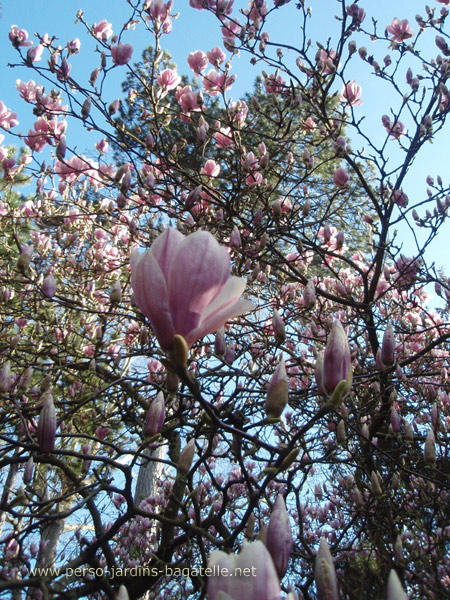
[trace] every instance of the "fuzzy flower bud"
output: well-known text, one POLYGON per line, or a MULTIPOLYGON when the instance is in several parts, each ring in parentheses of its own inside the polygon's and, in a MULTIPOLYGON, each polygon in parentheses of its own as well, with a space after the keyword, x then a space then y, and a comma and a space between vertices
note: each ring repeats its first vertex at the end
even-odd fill
POLYGON ((290 522, 283 497, 280 493, 276 500, 268 525, 266 541, 266 546, 272 558, 276 570, 281 580, 287 570, 290 556, 293 544, 293 540, 290 522))
POLYGON ((278 311, 275 309, 273 314, 272 323, 275 338, 279 343, 283 343, 286 337, 285 328, 285 324, 278 311))
POLYGON ((55 445, 56 423, 56 413, 51 393, 47 392, 44 396, 44 402, 40 413, 37 431, 38 441, 41 452, 45 454, 50 454, 53 450, 55 445))
POLYGON ((315 567, 314 574, 317 590, 317 596, 318 600, 339 600, 339 595, 338 591, 336 574, 330 550, 325 538, 322 538, 320 544, 315 560, 315 567))
POLYGON ((191 439, 185 446, 181 452, 178 460, 177 469, 178 473, 183 476, 187 475, 191 467, 193 460, 195 449, 195 440, 191 439))
POLYGON ((383 336, 381 351, 381 359, 384 365, 389 366, 393 365, 395 361, 395 341, 393 329, 391 323, 388 324, 383 336))
POLYGON ((268 386, 265 407, 265 411, 268 416, 276 418, 280 417, 288 401, 289 387, 288 379, 286 371, 284 359, 281 359, 279 364, 270 381, 268 386))
POLYGON ((160 391, 156 397, 151 403, 147 413, 143 431, 144 437, 150 437, 159 433, 161 430, 164 423, 165 413, 165 405, 163 393, 160 391))

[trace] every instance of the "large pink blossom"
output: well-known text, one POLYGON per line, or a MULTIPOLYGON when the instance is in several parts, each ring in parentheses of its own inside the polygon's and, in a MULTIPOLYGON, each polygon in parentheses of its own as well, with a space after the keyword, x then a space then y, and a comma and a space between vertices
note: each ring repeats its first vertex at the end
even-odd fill
POLYGON ((212 69, 207 74, 202 77, 203 89, 205 93, 212 97, 218 96, 226 90, 230 90, 236 78, 235 74, 230 76, 223 73, 219 73, 212 69))
POLYGON ((17 119, 17 113, 13 113, 11 110, 6 107, 2 101, 0 101, 0 128, 1 128, 7 131, 12 127, 19 123, 17 119))
POLYGON ((164 95, 169 91, 175 89, 179 85, 181 81, 181 77, 177 73, 177 72, 171 69, 165 69, 158 75, 157 80, 158 84, 162 89, 164 95))
POLYGON ((402 42, 407 39, 413 36, 414 32, 411 28, 407 19, 399 20, 398 18, 394 18, 390 26, 387 27, 387 31, 392 35, 392 41, 398 42, 402 42))
POLYGON ((119 43, 119 44, 111 48, 111 54, 115 65, 126 65, 131 59, 133 52, 133 46, 130 44, 125 44, 119 43))
POLYGON ((105 20, 101 20, 98 24, 94 24, 92 28, 92 32, 96 38, 106 41, 113 33, 112 24, 105 20))
POLYGON ((341 92, 342 97, 345 103, 351 106, 361 105, 363 103, 360 99, 362 89, 360 85, 358 85, 355 80, 345 83, 341 92))
POLYGON ((19 47, 24 47, 31 46, 33 42, 28 40, 28 33, 25 29, 21 29, 16 25, 12 25, 8 36, 14 47, 18 48, 19 47))
POLYGON ((172 349, 174 335, 178 334, 183 336, 190 347, 204 335, 217 331, 230 319, 251 310, 253 306, 250 302, 240 299, 246 285, 242 278, 230 277, 230 259, 228 253, 209 232, 199 231, 185 237, 175 229, 168 228, 156 239, 151 248, 142 254, 133 251, 131 258, 131 283, 136 303, 148 319, 163 350, 168 351, 172 349))
POLYGON ((200 50, 196 50, 198 51, 193 52, 188 55, 187 61, 189 66, 194 73, 198 74, 206 69, 208 63, 208 59, 205 53, 200 50))

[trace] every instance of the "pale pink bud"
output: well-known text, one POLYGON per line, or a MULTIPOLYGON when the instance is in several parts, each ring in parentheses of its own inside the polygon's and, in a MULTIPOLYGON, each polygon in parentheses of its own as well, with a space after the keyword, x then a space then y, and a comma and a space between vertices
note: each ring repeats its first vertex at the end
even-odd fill
POLYGON ((322 538, 320 544, 315 560, 314 578, 316 583, 318 600, 339 600, 339 595, 338 591, 336 574, 330 550, 325 538, 322 538))
POLYGON ((50 299, 54 297, 56 290, 56 282, 53 275, 49 274, 43 281, 41 290, 46 297, 50 299))
POLYGON ((111 304, 119 304, 122 300, 122 293, 120 281, 116 281, 113 285, 110 292, 109 297, 111 304))
POLYGON ((279 418, 281 415, 288 401, 289 389, 289 384, 283 357, 270 380, 267 390, 265 409, 266 414, 270 417, 279 418))
POLYGON ((269 552, 261 539, 254 542, 246 542, 238 555, 231 555, 221 551, 212 551, 208 561, 208 566, 214 575, 208 578, 207 593, 207 600, 257 600, 275 600, 281 598, 281 593, 279 579, 269 552), (253 577, 244 574, 255 573, 253 577), (230 577, 229 573, 237 575, 230 577))
POLYGON ((87 97, 83 103, 81 110, 81 115, 83 120, 87 119, 90 113, 91 107, 91 101, 92 103, 91 97, 87 97))
POLYGON ((44 396, 44 402, 40 413, 37 431, 38 441, 41 452, 45 454, 50 454, 53 450, 55 445, 56 425, 56 413, 51 393, 47 392, 44 396))
POLYGON ((144 437, 150 437, 155 435, 160 432, 164 423, 165 415, 165 405, 163 393, 160 391, 156 397, 151 403, 147 413, 143 431, 144 437))
POLYGON ((303 303, 306 308, 313 308, 316 302, 316 297, 315 286, 314 282, 311 278, 307 283, 304 289, 303 294, 303 303))
POLYGON ((383 336, 381 351, 381 359, 384 365, 389 366, 393 365, 395 361, 395 339, 392 324, 389 322, 383 336))
POLYGON ((122 584, 123 585, 120 585, 116 598, 116 600, 130 600, 129 597, 129 595, 126 587, 122 584))
POLYGON ((407 600, 407 596, 403 588, 399 578, 395 570, 391 569, 388 579, 387 592, 386 600, 407 600))
POLYGON ((6 393, 9 389, 11 385, 13 380, 11 374, 11 370, 10 366, 11 366, 10 360, 7 360, 0 369, 0 393, 6 393))
POLYGON ((33 457, 30 457, 27 462, 25 468, 23 478, 24 483, 27 485, 32 481, 34 466, 34 461, 33 457))
POLYGON ((287 570, 290 556, 293 544, 293 540, 291 527, 288 513, 286 509, 285 502, 281 494, 279 494, 276 500, 274 507, 272 511, 267 530, 266 541, 266 546, 272 558, 276 570, 281 580, 287 570))
POLYGON ((435 464, 436 460, 436 456, 435 437, 432 429, 430 429, 427 436, 425 443, 424 450, 424 459, 426 464, 431 466, 435 464))
POLYGON ((274 332, 275 339, 280 343, 284 342, 286 337, 285 328, 285 324, 278 311, 275 309, 273 313, 272 324, 274 332))
POLYGON ((225 336, 225 332, 224 327, 221 327, 217 332, 215 338, 214 351, 217 356, 223 356, 226 350, 225 336))
POLYGON ((195 449, 195 440, 191 439, 184 447, 180 454, 178 461, 177 468, 178 473, 183 476, 187 475, 191 467, 193 460, 195 449))
POLYGON ((382 491, 379 479, 377 473, 374 471, 372 471, 371 476, 371 487, 373 495, 378 498, 382 496, 382 491))
POLYGON ((337 426, 336 435, 337 440, 339 444, 344 444, 346 441, 346 436, 345 421, 342 419, 340 419, 337 426))
POLYGON ((223 358, 224 362, 229 365, 232 365, 235 359, 235 351, 236 347, 235 344, 228 344, 225 351, 223 358))
POLYGON ((230 238, 230 247, 235 248, 239 248, 241 245, 241 236, 239 230, 235 224, 231 233, 230 238))

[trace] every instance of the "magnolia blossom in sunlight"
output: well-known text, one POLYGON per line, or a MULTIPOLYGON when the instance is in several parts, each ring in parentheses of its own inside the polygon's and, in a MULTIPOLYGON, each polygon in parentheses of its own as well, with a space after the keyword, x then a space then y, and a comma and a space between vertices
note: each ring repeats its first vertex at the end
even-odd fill
POLYGON ((114 64, 122 66, 127 64, 131 59, 133 52, 133 46, 130 44, 124 44, 120 43, 115 46, 111 47, 111 53, 114 64))
POLYGON ((177 72, 171 69, 165 69, 158 75, 157 80, 158 84, 162 89, 164 95, 169 91, 175 89, 181 82, 181 77, 177 73, 177 72))
POLYGON ((131 284, 136 304, 150 321, 157 339, 163 350, 170 351, 173 347, 173 336, 178 334, 184 337, 189 347, 205 335, 216 332, 230 319, 253 309, 253 303, 240 299, 245 287, 245 282, 242 278, 230 277, 230 258, 227 252, 209 232, 201 231, 185 236, 173 228, 168 228, 154 241, 151 248, 142 254, 133 251, 131 258, 131 284))
POLYGON ((98 24, 95 23, 92 28, 92 31, 95 37, 104 41, 106 41, 113 33, 112 24, 105 20, 101 20, 98 24))
POLYGON ((362 104, 360 98, 362 91, 362 87, 353 80, 344 84, 341 94, 345 103, 351 106, 356 106, 362 104))
POLYGON ((392 35, 392 41, 398 42, 402 42, 407 39, 413 36, 414 33, 409 24, 408 20, 406 19, 401 20, 397 18, 394 18, 390 26, 387 27, 387 31, 392 35))

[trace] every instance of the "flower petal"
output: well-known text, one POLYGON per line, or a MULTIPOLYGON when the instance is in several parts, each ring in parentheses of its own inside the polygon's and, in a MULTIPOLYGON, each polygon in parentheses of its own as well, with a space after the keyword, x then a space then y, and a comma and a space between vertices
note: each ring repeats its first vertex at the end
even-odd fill
POLYGON ((176 333, 185 336, 198 326, 202 314, 205 309, 220 292, 226 283, 230 270, 230 259, 226 251, 209 232, 199 231, 186 237, 177 247, 172 257, 168 277, 169 303, 176 333))
POLYGON ((175 251, 178 246, 185 238, 185 236, 175 229, 169 227, 160 235, 156 239, 152 244, 150 251, 158 263, 167 281, 170 265, 175 251))
POLYGON ((156 336, 161 346, 165 350, 169 350, 172 346, 173 338, 175 334, 172 318, 170 313, 166 281, 160 266, 150 250, 148 250, 140 256, 137 252, 132 253, 131 260, 131 286, 133 290, 136 303, 144 314, 150 321, 156 336))
POLYGON ((237 316, 239 316, 254 309, 254 305, 248 301, 239 299, 246 285, 245 281, 241 278, 235 277, 231 277, 218 295, 205 310, 201 316, 201 320, 197 327, 188 333, 186 339, 188 345, 192 345, 196 340, 210 333, 214 333, 229 320, 237 316))

